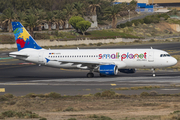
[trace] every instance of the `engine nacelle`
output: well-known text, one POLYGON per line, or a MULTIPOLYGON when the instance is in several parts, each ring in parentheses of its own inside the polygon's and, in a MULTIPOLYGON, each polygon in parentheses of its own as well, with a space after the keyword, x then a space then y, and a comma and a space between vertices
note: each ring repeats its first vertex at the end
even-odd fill
POLYGON ((98 71, 100 74, 105 75, 117 75, 118 73, 118 67, 115 65, 100 65, 98 71))
POLYGON ((137 71, 134 69, 119 69, 119 71, 123 73, 128 73, 126 74, 131 73, 135 73, 137 71))

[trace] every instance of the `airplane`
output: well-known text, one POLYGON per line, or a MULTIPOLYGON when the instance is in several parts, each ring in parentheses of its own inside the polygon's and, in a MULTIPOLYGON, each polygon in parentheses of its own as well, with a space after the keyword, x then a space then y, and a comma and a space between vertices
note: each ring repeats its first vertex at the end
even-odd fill
POLYGON ((154 49, 98 49, 57 49, 53 50, 49 49, 44 49, 40 47, 20 22, 12 22, 12 25, 16 43, 17 45, 18 51, 14 52, 10 52, 9 55, 11 57, 30 62, 34 63, 39 64, 39 66, 43 65, 51 67, 71 69, 76 69, 89 70, 89 74, 88 72, 86 76, 90 78, 95 76, 93 72, 97 72, 99 73, 101 77, 117 75, 119 73, 117 72, 128 73, 135 73, 137 68, 141 68, 146 69, 148 68, 152 70, 153 76, 156 76, 155 71, 156 68, 160 68, 172 66, 176 64, 177 60, 166 52, 162 50, 154 49))

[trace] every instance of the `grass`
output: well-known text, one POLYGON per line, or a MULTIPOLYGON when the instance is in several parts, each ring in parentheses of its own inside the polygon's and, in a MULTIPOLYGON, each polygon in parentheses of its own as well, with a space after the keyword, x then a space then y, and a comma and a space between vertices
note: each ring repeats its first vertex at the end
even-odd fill
POLYGON ((115 90, 137 90, 142 89, 149 90, 154 89, 161 88, 161 86, 138 86, 134 87, 123 87, 115 88, 115 90))
POLYGON ((107 30, 93 31, 88 32, 86 36, 87 37, 94 39, 102 38, 100 39, 105 38, 103 39, 112 38, 120 37, 123 38, 141 38, 139 37, 134 35, 128 34, 124 32, 120 32, 116 30, 112 30, 114 29, 110 30, 107 30))
POLYGON ((19 118, 39 118, 39 115, 30 111, 17 112, 15 111, 10 110, 8 111, 2 112, 0 115, 0 119, 10 118, 14 117, 19 118))
POLYGON ((159 94, 155 91, 147 92, 143 92, 139 95, 126 95, 118 94, 113 91, 106 90, 100 93, 93 94, 89 95, 65 96, 58 97, 58 98, 54 97, 52 98, 48 97, 49 93, 47 94, 29 94, 21 97, 9 95, 1 95, 1 97, 4 96, 8 97, 8 100, 4 101, 1 101, 0 118, 5 119, 10 117, 23 118, 40 118, 41 120, 50 119, 54 119, 58 117, 66 120, 70 119, 75 120, 75 119, 92 120, 110 120, 114 119, 123 120, 125 119, 130 120, 136 119, 134 120, 144 119, 148 120, 153 119, 167 118, 180 114, 180 104, 179 97, 180 99, 180 94, 159 94), (46 118, 38 117, 40 116, 46 116, 46 118), (8 103, 14 102, 12 105, 8 103))

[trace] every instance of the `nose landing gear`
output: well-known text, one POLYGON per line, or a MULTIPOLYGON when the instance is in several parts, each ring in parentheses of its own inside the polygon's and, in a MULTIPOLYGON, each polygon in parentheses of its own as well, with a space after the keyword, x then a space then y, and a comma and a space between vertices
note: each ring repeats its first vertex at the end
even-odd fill
POLYGON ((150 69, 152 70, 152 74, 154 78, 156 76, 155 71, 155 69, 154 68, 150 69))

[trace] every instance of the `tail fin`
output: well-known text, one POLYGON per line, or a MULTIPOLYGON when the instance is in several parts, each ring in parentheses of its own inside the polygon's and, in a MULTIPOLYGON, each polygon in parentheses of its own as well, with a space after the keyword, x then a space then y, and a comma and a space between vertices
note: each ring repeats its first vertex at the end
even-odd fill
POLYGON ((41 49, 42 49, 35 41, 32 37, 20 22, 12 22, 13 32, 14 32, 15 40, 17 45, 18 51, 19 51, 25 48, 41 49))

